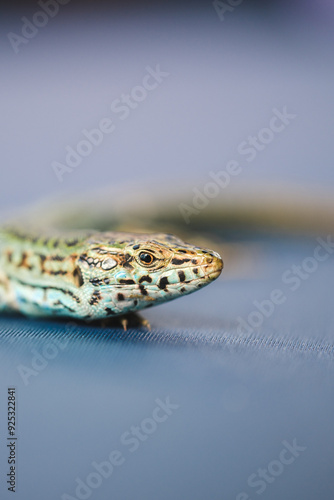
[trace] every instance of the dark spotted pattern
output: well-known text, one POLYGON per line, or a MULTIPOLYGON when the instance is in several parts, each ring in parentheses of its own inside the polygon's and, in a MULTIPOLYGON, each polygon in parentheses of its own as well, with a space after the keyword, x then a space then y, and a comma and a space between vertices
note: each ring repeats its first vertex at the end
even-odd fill
POLYGON ((142 276, 139 280, 139 282, 140 284, 145 282, 150 283, 152 282, 152 278, 150 276, 146 275, 142 276))
POLYGON ((101 293, 98 291, 94 291, 89 302, 91 306, 92 305, 95 305, 99 303, 102 298, 101 293))
POLYGON ((182 271, 178 271, 178 275, 180 280, 180 282, 184 282, 186 279, 184 271, 180 270, 182 271))
POLYGON ((21 267, 25 268, 29 270, 31 270, 34 268, 29 264, 28 259, 28 255, 26 251, 22 252, 21 260, 17 265, 17 267, 21 267))
POLYGON ((120 284, 128 285, 132 285, 136 283, 135 282, 133 279, 120 279, 120 284))
POLYGON ((117 314, 111 309, 112 308, 107 307, 106 306, 105 311, 108 317, 109 316, 117 314))
MULTIPOLYGON (((59 262, 62 262, 66 259, 62 256, 58 255, 52 255, 48 257, 51 260, 59 262)), ((46 257, 44 256, 43 256, 45 260, 46 257)), ((42 257, 42 256, 43 255, 39 256, 42 257)))
POLYGON ((84 285, 84 282, 83 277, 81 271, 79 267, 76 267, 73 272, 73 276, 76 283, 78 287, 80 287, 84 285))
POLYGON ((92 285, 94 286, 98 286, 102 285, 103 281, 102 279, 94 278, 93 278, 89 280, 92 285))
POLYGON ((140 284, 142 285, 139 285, 139 290, 140 290, 142 295, 145 296, 149 295, 148 294, 148 293, 144 285, 140 284))
POLYGON ((166 288, 169 283, 168 278, 166 277, 162 277, 159 282, 158 287, 163 290, 164 289, 166 288))
POLYGON ((181 259, 183 258, 173 258, 171 261, 172 264, 175 265, 181 265, 190 261, 192 259, 187 258, 181 259))
POLYGON ((65 243, 67 247, 71 247, 76 246, 79 242, 79 240, 78 239, 74 239, 72 240, 65 240, 65 243))
POLYGON ((67 271, 63 270, 59 270, 55 271, 52 270, 48 271, 49 274, 55 276, 61 276, 61 275, 63 276, 67 274, 67 271))

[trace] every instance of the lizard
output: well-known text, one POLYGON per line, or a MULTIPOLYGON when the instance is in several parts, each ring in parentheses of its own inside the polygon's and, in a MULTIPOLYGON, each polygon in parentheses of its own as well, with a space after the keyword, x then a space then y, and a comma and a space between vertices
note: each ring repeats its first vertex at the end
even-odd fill
POLYGON ((172 234, 84 231, 79 232, 41 233, 22 229, 2 228, 0 232, 0 311, 15 311, 31 317, 65 317, 88 321, 118 319, 126 330, 130 320, 135 319, 137 323, 150 327, 148 322, 137 315, 137 311, 168 301, 193 292, 209 284, 219 276, 223 268, 223 261, 217 252, 188 244, 172 234))

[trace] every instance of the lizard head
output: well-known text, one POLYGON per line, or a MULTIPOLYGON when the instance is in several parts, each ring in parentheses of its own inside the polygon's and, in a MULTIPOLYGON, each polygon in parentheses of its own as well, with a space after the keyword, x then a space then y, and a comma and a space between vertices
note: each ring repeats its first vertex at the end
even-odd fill
POLYGON ((174 235, 163 234, 101 233, 90 238, 87 246, 88 250, 80 256, 79 263, 83 283, 90 288, 90 293, 103 298, 91 306, 95 306, 94 316, 102 316, 106 310, 113 314, 124 314, 130 311, 138 310, 191 293, 209 284, 219 276, 223 268, 223 262, 219 254, 211 250, 201 248, 185 243, 174 235))

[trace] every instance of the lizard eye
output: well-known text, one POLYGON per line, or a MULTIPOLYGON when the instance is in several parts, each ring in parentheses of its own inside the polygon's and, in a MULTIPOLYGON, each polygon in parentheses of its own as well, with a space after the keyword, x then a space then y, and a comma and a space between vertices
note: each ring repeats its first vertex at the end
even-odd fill
POLYGON ((139 258, 142 264, 143 263, 145 265, 150 265, 154 262, 155 258, 152 254, 146 252, 142 252, 139 254, 139 258))

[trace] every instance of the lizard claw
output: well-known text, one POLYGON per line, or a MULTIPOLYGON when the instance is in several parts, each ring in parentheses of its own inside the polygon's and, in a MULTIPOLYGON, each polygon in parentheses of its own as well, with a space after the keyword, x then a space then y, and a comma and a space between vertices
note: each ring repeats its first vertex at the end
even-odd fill
POLYGON ((140 319, 140 326, 142 326, 146 328, 150 331, 151 331, 151 326, 148 320, 138 315, 138 319, 140 319))
POLYGON ((128 319, 125 317, 124 317, 120 319, 120 322, 122 326, 124 331, 127 331, 128 323, 128 319))

